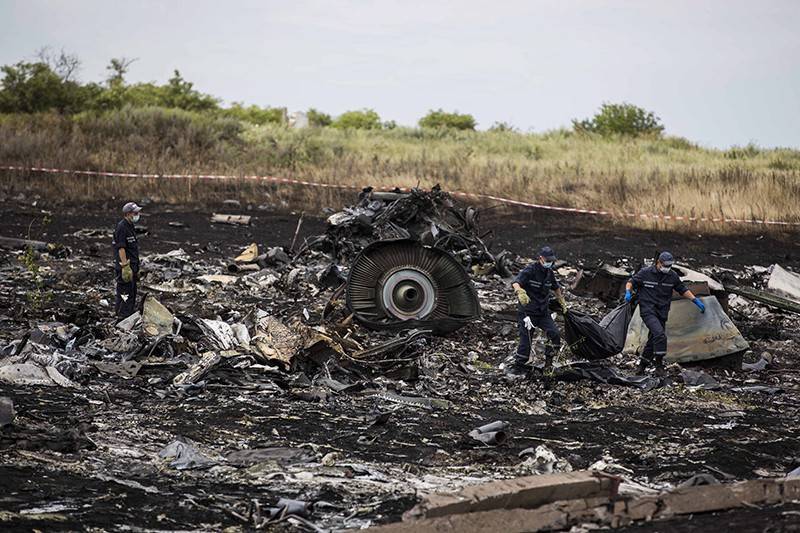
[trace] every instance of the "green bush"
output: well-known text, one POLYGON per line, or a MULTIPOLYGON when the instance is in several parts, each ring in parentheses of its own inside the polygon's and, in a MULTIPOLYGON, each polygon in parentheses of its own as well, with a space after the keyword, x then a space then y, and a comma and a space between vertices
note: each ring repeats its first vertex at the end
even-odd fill
POLYGON ((368 109, 357 111, 349 111, 344 113, 335 119, 331 125, 336 128, 341 129, 366 129, 370 130, 381 129, 381 123, 379 115, 374 110, 368 109))
POLYGON ((164 85, 157 85, 153 83, 140 83, 126 86, 120 83, 111 82, 105 93, 100 96, 102 105, 92 106, 96 109, 118 109, 125 106, 142 107, 159 107, 181 109, 188 111, 213 111, 219 109, 219 102, 216 98, 193 89, 193 83, 183 79, 178 70, 175 70, 172 78, 164 85))
POLYGON ((489 129, 489 131, 496 132, 518 132, 518 130, 512 125, 506 122, 495 122, 489 129))
POLYGON ((227 117, 257 125, 274 124, 284 124, 286 121, 286 108, 264 108, 254 105, 245 107, 243 104, 235 102, 229 108, 221 110, 221 115, 227 117))
POLYGON ((673 136, 668 136, 663 139, 663 142, 669 147, 674 149, 683 150, 694 150, 698 149, 698 145, 683 137, 673 136))
POLYGON ((419 121, 419 126, 423 128, 445 128, 461 130, 475 130, 476 122, 472 115, 455 112, 449 113, 439 109, 437 110, 431 110, 423 117, 419 121))
POLYGON ((75 117, 75 121, 82 131, 96 138, 141 140, 143 144, 151 143, 163 150, 184 147, 199 150, 208 150, 220 143, 229 142, 239 142, 243 126, 239 120, 202 113, 155 107, 138 107, 128 106, 118 110, 113 110, 100 113, 88 112, 75 117))
POLYGON ((329 126, 333 123, 332 117, 328 114, 319 111, 314 108, 310 108, 307 112, 307 116, 310 126, 319 127, 324 127, 329 126))
POLYGON ((729 159, 739 160, 748 159, 759 156, 761 153, 761 149, 752 142, 743 147, 735 146, 724 152, 725 157, 729 159))
POLYGON ((635 137, 642 136, 660 136, 664 129, 659 118, 652 113, 634 105, 626 103, 618 104, 604 103, 597 114, 590 119, 579 120, 575 119, 572 121, 574 130, 580 133, 593 133, 605 136, 611 136, 615 135, 635 137))
POLYGON ((800 170, 800 153, 796 150, 779 148, 772 151, 770 160, 767 166, 772 170, 795 171, 800 170))

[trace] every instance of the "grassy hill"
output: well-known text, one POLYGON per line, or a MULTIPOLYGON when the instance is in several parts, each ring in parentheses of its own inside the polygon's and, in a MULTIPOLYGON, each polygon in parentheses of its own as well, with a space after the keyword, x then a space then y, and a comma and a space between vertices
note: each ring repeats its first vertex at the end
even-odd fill
MULTIPOLYGON (((0 115, 0 165, 47 166, 72 169, 151 173, 269 174, 360 186, 429 186, 439 183, 446 189, 497 195, 536 203, 624 212, 665 213, 677 215, 800 221, 800 151, 787 149, 761 149, 755 146, 717 150, 702 148, 680 137, 607 137, 564 130, 535 134, 501 131, 476 132, 447 129, 396 128, 375 130, 353 130, 324 127, 294 129, 274 124, 257 125, 231 117, 156 107, 125 108, 119 110, 63 115, 53 113, 0 115)), ((43 194, 56 194, 60 199, 101 198, 110 194, 144 195, 165 201, 204 200, 202 190, 184 190, 191 185, 130 180, 101 187, 89 186, 74 177, 45 177, 26 182, 6 173, 2 181, 6 192, 33 183, 43 194)), ((319 205, 315 191, 306 191, 304 203, 319 205)), ((236 189, 242 194, 258 194, 257 189, 236 189)))

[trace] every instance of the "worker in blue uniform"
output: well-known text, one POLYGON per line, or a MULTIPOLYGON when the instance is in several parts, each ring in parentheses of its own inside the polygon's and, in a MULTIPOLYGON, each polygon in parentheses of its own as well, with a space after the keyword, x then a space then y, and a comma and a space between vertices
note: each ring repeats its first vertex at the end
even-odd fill
POLYGON ((135 223, 139 221, 141 208, 133 202, 128 202, 122 208, 123 217, 118 223, 115 229, 112 245, 116 278, 116 289, 115 312, 119 320, 126 318, 134 313, 137 293, 137 284, 140 266, 138 242, 135 231, 135 223))
POLYGON ((697 306, 701 313, 705 313, 705 305, 682 282, 679 276, 672 268, 674 258, 670 252, 664 251, 659 255, 655 265, 643 268, 636 273, 626 284, 625 301, 631 302, 635 290, 642 320, 649 330, 648 340, 640 358, 640 363, 637 369, 637 375, 644 375, 649 363, 654 363, 656 376, 665 376, 664 361, 667 351, 667 338, 665 328, 670 308, 673 291, 690 300, 697 306))
POLYGON ((556 259, 555 253, 551 247, 545 246, 540 249, 538 259, 523 269, 512 283, 518 302, 518 324, 520 340, 514 359, 514 363, 507 371, 513 376, 525 375, 529 369, 527 364, 531 348, 531 333, 534 327, 540 328, 547 335, 544 370, 545 374, 551 372, 554 352, 560 347, 561 337, 548 309, 550 293, 554 293, 564 312, 567 308, 561 287, 553 271, 553 265, 556 259))

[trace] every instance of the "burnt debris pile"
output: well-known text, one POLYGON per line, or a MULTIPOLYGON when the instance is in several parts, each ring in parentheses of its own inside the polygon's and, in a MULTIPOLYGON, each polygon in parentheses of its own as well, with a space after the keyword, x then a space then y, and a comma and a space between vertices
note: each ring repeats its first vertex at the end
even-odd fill
POLYGON ((401 239, 407 239, 451 253, 468 269, 488 269, 490 265, 495 265, 501 275, 510 276, 507 253, 493 254, 484 240, 493 235, 491 231, 481 232, 479 222, 479 210, 471 206, 461 206, 446 192, 437 185, 429 191, 417 188, 405 191, 384 192, 366 188, 361 192, 357 203, 327 217, 327 233, 308 240, 300 249, 300 255, 308 248, 328 252, 337 261, 346 264, 368 245, 375 241, 401 239))
POLYGON ((122 529, 246 530, 273 527, 309 531, 364 528, 404 520, 389 530, 426 531, 450 519, 466 532, 491 519, 503 530, 532 529, 533 520, 552 530, 588 523, 614 527, 652 518, 701 517, 707 511, 777 505, 774 520, 783 520, 797 488, 800 405, 800 296, 796 266, 708 265, 684 256, 677 266, 685 283, 706 303, 705 316, 676 300, 670 313, 667 377, 633 375, 644 334, 635 308, 621 306, 622 285, 640 261, 633 257, 590 268, 573 260, 555 264, 571 310, 553 314, 565 338, 550 376, 541 374, 546 338, 532 331, 534 375, 512 382, 503 371, 518 343, 516 304, 509 277, 530 261, 491 249, 489 234, 478 228, 478 210, 457 205, 444 191, 363 192, 355 205, 328 216, 324 234, 297 240, 255 236, 252 229, 275 221, 259 214, 213 215, 223 237, 212 242, 194 219, 165 211, 162 216, 186 237, 161 238, 155 221, 142 241, 140 295, 135 314, 119 321, 113 314, 113 276, 97 246, 108 246, 108 232, 64 230, 69 249, 8 241, 0 256, 0 461, 5 499, 2 521, 33 529, 122 529), (458 496, 471 487, 489 502, 519 502, 514 509, 485 508, 473 518, 458 496))

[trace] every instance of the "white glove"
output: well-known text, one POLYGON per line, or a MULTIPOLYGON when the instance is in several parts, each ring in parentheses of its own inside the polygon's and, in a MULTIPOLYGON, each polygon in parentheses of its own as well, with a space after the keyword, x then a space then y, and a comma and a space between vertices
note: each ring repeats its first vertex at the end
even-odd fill
POLYGON ((534 327, 532 322, 529 316, 525 316, 523 320, 523 323, 526 329, 530 331, 534 327))

